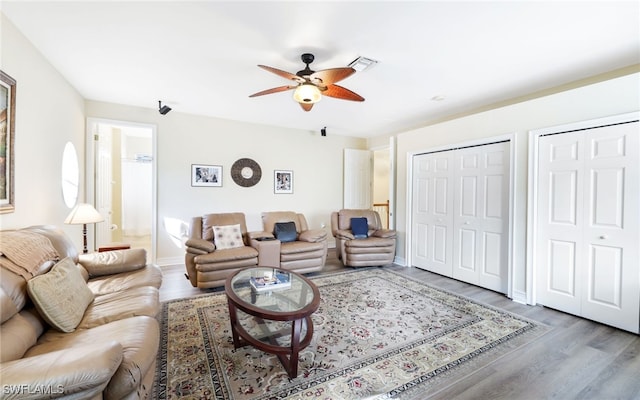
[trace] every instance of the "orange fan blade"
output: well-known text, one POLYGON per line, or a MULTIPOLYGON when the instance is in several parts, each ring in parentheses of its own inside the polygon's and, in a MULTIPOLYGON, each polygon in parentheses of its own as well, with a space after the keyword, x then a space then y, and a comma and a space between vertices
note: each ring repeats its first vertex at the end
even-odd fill
POLYGON ((310 80, 315 84, 324 86, 332 84, 340 81, 346 78, 355 73, 354 69, 350 67, 339 68, 327 69, 315 72, 310 75, 310 80))
POLYGON ((299 103, 301 107, 302 107, 304 111, 308 111, 307 112, 311 110, 313 106, 313 103, 299 103))
POLYGON ((338 85, 328 85, 327 89, 321 92, 323 95, 327 96, 346 100, 357 101, 364 101, 365 99, 356 93, 350 90, 345 88, 338 85))
POLYGON ((304 82, 304 79, 294 74, 275 68, 263 65, 259 65, 257 66, 261 68, 280 76, 286 79, 294 80, 300 82, 304 82))
POLYGON ((289 90, 293 89, 297 87, 296 85, 292 85, 288 86, 283 86, 269 89, 258 92, 251 95, 248 97, 255 97, 270 94, 289 90))

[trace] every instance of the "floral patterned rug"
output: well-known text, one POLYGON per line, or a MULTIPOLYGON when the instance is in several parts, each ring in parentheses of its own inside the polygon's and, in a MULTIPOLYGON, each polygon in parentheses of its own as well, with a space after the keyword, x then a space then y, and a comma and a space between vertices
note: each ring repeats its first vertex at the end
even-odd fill
POLYGON ((224 292, 165 302, 160 317, 162 335, 153 398, 166 399, 368 399, 388 398, 422 399, 538 337, 548 330, 545 326, 518 316, 433 287, 389 270, 374 268, 311 277, 321 292, 320 308, 313 314, 314 334, 310 345, 301 351, 297 378, 290 379, 276 356, 257 350, 250 346, 233 349, 226 297, 224 292))

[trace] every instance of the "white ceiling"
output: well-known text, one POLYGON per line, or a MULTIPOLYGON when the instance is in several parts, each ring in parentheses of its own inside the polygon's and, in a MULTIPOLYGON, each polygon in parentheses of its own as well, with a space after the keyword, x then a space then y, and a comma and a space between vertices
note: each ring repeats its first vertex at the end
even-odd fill
POLYGON ((163 1, 119 2, 113 1, 39 2, 2 0, 0 9, 86 99, 157 109, 158 99, 180 112, 314 131, 326 126, 329 134, 369 137, 405 131, 433 121, 634 64, 640 63, 640 1, 591 1, 430 1, 416 2, 384 1, 327 2, 307 1, 209 2, 163 1), (292 99, 292 91, 251 98, 247 96, 261 90, 288 84, 287 80, 256 67, 259 63, 294 73, 304 67, 299 57, 304 51, 315 54, 314 70, 345 66, 360 55, 380 61, 374 68, 355 74, 339 83, 367 99, 363 103, 325 98, 306 113, 292 99), (436 96, 445 96, 443 101, 431 100, 436 96))

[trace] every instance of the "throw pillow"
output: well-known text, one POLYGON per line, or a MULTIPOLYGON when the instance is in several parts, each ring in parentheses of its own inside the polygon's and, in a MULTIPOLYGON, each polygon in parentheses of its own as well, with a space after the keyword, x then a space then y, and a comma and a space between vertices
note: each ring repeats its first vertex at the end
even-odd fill
POLYGON ((288 222, 280 222, 275 224, 274 229, 274 234, 276 238, 282 242, 291 242, 296 241, 297 237, 296 227, 294 221, 288 222))
POLYGON ((359 217, 357 218, 351 218, 351 227, 353 235, 356 239, 363 238, 368 238, 368 223, 366 217, 359 217))
POLYGON ((225 249, 229 249, 243 247, 244 243, 240 226, 239 224, 235 224, 235 225, 213 226, 214 238, 214 243, 217 250, 225 249))
POLYGON ((80 271, 71 258, 67 257, 59 262, 47 273, 30 279, 27 283, 28 292, 36 308, 43 318, 54 328, 63 332, 73 332, 83 318, 86 308, 94 301, 94 294, 88 287, 80 271))

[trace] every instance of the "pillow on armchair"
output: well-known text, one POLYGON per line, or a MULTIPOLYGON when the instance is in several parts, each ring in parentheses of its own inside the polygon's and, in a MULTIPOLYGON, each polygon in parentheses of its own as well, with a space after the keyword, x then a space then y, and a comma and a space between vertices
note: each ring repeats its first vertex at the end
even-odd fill
POLYGON ((239 224, 233 225, 213 226, 214 238, 214 243, 217 249, 221 250, 224 249, 229 249, 242 247, 245 245, 243 240, 241 228, 239 224))
POLYGON ((359 217, 357 218, 351 218, 351 229, 353 234, 356 239, 367 238, 368 236, 368 222, 366 217, 359 217))
POLYGON ((291 221, 292 222, 279 222, 274 225, 274 234, 276 238, 282 242, 291 242, 296 241, 297 235, 295 223, 291 221))

